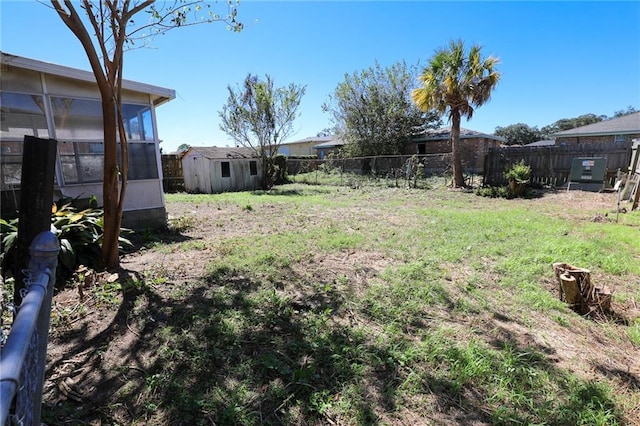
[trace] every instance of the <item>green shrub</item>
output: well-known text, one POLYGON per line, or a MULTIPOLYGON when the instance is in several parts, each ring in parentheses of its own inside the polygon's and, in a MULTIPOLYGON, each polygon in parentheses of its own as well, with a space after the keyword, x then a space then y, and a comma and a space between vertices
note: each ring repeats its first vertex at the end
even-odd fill
POLYGON ((492 198, 513 198, 513 195, 507 186, 497 186, 499 187, 491 186, 486 187, 480 187, 476 188, 475 193, 476 195, 481 196, 492 198))
MULTIPOLYGON (((58 269, 58 281, 61 282, 72 275, 81 264, 93 269, 99 269, 101 265, 101 247, 103 235, 103 210, 91 207, 81 211, 74 207, 70 202, 58 208, 56 204, 52 205, 51 230, 59 240, 60 246, 58 269)), ((7 221, 0 218, 0 227, 2 234, 0 260, 4 270, 12 269, 13 256, 11 254, 17 239, 18 227, 18 218, 7 221)), ((130 241, 121 235, 119 239, 121 245, 131 245, 130 241)), ((123 228, 120 234, 124 234, 131 231, 123 228)))
POLYGON ((505 178, 509 181, 514 181, 519 184, 524 184, 529 183, 531 172, 531 167, 525 164, 523 159, 521 161, 512 165, 504 174, 505 178))
POLYGON ((522 159, 521 161, 512 165, 504 174, 509 183, 509 189, 514 196, 517 197, 523 196, 526 192, 530 178, 531 170, 530 166, 526 165, 522 159))
POLYGON ((279 154, 273 158, 274 172, 274 184, 278 185, 283 184, 288 182, 287 171, 287 157, 283 155, 279 154))

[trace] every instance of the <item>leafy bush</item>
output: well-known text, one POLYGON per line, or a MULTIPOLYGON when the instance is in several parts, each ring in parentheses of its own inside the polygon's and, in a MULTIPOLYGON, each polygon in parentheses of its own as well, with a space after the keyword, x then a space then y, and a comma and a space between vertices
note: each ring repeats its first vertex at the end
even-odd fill
POLYGON ((480 187, 476 188, 475 193, 476 195, 481 196, 492 198, 513 198, 513 194, 511 192, 508 187, 504 186, 494 187, 496 186, 490 186, 486 187, 480 187))
POLYGON ((279 154, 273 158, 274 172, 274 184, 283 184, 288 182, 287 171, 287 157, 283 155, 279 154))
POLYGON ((521 161, 512 165, 504 174, 505 178, 509 181, 514 181, 518 184, 525 184, 529 182, 531 171, 531 167, 525 164, 523 159, 521 161))
MULTIPOLYGON (((73 207, 71 203, 67 203, 58 208, 56 204, 52 205, 51 230, 58 238, 60 245, 58 272, 58 281, 62 281, 72 275, 81 264, 94 269, 101 268, 101 247, 103 235, 103 210, 93 207, 82 210, 73 207)), ((11 254, 17 238, 18 228, 18 218, 7 221, 0 218, 0 228, 3 234, 0 261, 4 269, 12 269, 13 256, 11 254)), ((130 241, 121 235, 119 239, 121 245, 131 245, 130 241)), ((121 234, 131 232, 123 228, 121 234)))
POLYGON ((508 170, 503 174, 509 183, 509 189, 513 196, 518 197, 525 195, 530 178, 531 170, 530 166, 526 165, 522 159, 520 162, 516 163, 508 170))

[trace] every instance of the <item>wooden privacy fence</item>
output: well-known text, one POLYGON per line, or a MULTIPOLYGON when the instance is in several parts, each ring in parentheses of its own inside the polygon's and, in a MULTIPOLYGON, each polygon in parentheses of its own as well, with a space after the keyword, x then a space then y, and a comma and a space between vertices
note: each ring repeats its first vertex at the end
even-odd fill
POLYGON ((629 200, 633 202, 632 206, 632 210, 638 209, 640 202, 640 139, 634 139, 633 141, 631 157, 628 169, 628 174, 624 192, 629 198, 629 200))
POLYGON ((504 173, 514 164, 522 161, 531 168, 531 182, 554 186, 561 186, 567 183, 570 173, 573 158, 606 158, 606 183, 612 186, 615 182, 616 176, 619 169, 623 171, 628 169, 631 152, 631 145, 620 143, 590 144, 556 146, 490 148, 485 156, 483 184, 496 186, 506 184, 504 173))
POLYGON ((163 189, 165 193, 180 192, 185 190, 181 158, 183 157, 179 154, 162 154, 161 158, 163 175, 163 189))

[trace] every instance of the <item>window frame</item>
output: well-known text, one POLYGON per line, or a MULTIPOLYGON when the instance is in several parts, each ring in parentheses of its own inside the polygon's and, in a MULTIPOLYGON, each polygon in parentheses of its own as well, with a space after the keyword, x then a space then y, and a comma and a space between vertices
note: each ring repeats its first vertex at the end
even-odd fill
POLYGON ((614 139, 614 143, 626 143, 627 139, 627 135, 623 134, 615 134, 613 138, 614 139), (619 140, 620 139, 622 140, 619 140))
POLYGON ((228 161, 221 161, 221 178, 230 178, 231 176, 231 171, 230 162, 228 161))
MULTIPOLYGON (((16 189, 20 188, 20 181, 22 174, 22 161, 24 150, 24 137, 27 133, 19 135, 13 135, 9 134, 0 136, 0 187, 2 190, 9 189, 16 189), (16 147, 15 151, 11 149, 16 147)), ((50 138, 51 133, 47 119, 47 100, 45 94, 10 90, 1 90, 2 94, 23 96, 32 98, 36 96, 39 98, 42 104, 42 114, 23 114, 21 115, 31 117, 32 126, 29 136, 46 139, 50 138), (42 117, 43 123, 36 124, 35 117, 42 117)), ((7 109, 19 107, 10 103, 7 109)), ((3 115, 13 114, 8 111, 2 111, 3 115)), ((7 102, 1 102, 3 108, 7 107, 7 102)), ((57 184, 57 175, 55 178, 55 184, 57 184)), ((11 124, 9 119, 7 125, 11 124)))
MULTIPOLYGON (((126 181, 158 180, 160 175, 158 169, 158 159, 156 154, 158 142, 154 122, 153 105, 136 102, 125 102, 123 104, 123 109, 134 106, 138 112, 132 119, 136 118, 137 126, 137 136, 131 133, 131 120, 125 120, 125 130, 128 134, 127 141, 129 156, 129 172, 126 181), (132 157, 138 144, 152 145, 153 155, 145 155, 137 157, 132 157), (138 176, 132 174, 141 170, 142 163, 136 163, 134 158, 143 158, 155 164, 145 163, 145 174, 138 176), (151 133, 151 138, 147 139, 147 133, 151 133), (145 121, 145 112, 149 114, 145 121), (147 123, 150 128, 146 129, 147 123)), ((53 132, 58 141, 58 153, 60 164, 61 177, 65 185, 75 185, 94 184, 102 182, 104 178, 104 171, 90 176, 83 172, 82 158, 93 156, 102 158, 101 165, 104 161, 104 143, 103 130, 99 130, 96 138, 61 138, 57 136, 56 118, 52 111, 51 121, 54 127, 53 132), (76 176, 75 178, 67 173, 64 166, 73 163, 70 161, 62 161, 72 156, 74 157, 76 176), (73 154, 61 152, 61 144, 72 144, 73 154), (90 144, 88 152, 83 152, 80 144, 90 144)), ((101 103, 100 99, 51 94, 44 96, 49 99, 54 98, 77 100, 88 102, 101 103)), ((119 167, 121 167, 120 153, 121 145, 118 141, 117 151, 119 167)), ((103 117, 100 113, 100 122, 103 117)))

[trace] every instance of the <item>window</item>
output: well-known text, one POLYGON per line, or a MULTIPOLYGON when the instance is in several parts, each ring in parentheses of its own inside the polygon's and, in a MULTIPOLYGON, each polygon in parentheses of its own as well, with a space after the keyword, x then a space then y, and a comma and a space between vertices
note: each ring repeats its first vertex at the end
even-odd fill
POLYGON ((84 182, 100 182, 103 178, 103 160, 104 152, 102 143, 88 142, 74 142, 62 141, 58 143, 58 150, 62 167, 62 172, 65 183, 73 184, 84 182))
POLYGON ((249 162, 250 170, 250 175, 253 176, 257 176, 257 162, 255 161, 251 161, 249 162))
POLYGON ((22 166, 23 144, 22 142, 10 142, 3 140, 0 143, 1 150, 0 161, 1 170, 0 177, 0 187, 4 189, 10 187, 19 187, 21 176, 22 166))
POLYGON ((43 97, 39 95, 22 94, 3 91, 0 95, 0 187, 4 188, 11 187, 19 187, 22 170, 23 140, 25 135, 33 136, 41 138, 48 138, 49 136, 44 110, 43 97))
POLYGON ((426 144, 424 143, 419 143, 421 144, 417 144, 417 148, 418 154, 426 154, 426 144))
POLYGON ((36 95, 21 94, 8 92, 0 92, 0 108, 1 112, 0 129, 0 137, 4 140, 12 139, 22 141, 25 135, 33 136, 41 138, 48 138, 49 134, 45 117, 43 100, 42 96, 36 95))
MULTIPOLYGON (((102 108, 100 101, 60 97, 52 97, 51 101, 62 169, 65 183, 73 184, 102 181, 104 156, 102 108)), ((158 179, 158 173, 151 110, 150 105, 123 104, 124 128, 128 138, 129 166, 127 178, 131 180, 158 179)), ((118 146, 118 162, 120 157, 120 146, 118 146)))
POLYGON ((230 162, 224 161, 222 162, 221 163, 221 176, 224 178, 228 178, 231 176, 230 171, 230 162))
POLYGON ((128 143, 129 157, 129 161, 128 180, 158 179, 158 169, 156 160, 155 145, 154 143, 128 143))
POLYGON ((102 108, 100 101, 92 100, 57 97, 51 97, 51 102, 54 118, 54 123, 56 131, 56 138, 59 140, 90 140, 103 141, 103 133, 102 108))
MULTIPOLYGON (((0 95, 1 116, 0 129, 0 160, 2 185, 19 185, 21 175, 22 147, 24 135, 30 135, 41 138, 50 138, 45 115, 45 102, 49 101, 50 109, 53 116, 62 176, 67 184, 93 183, 103 181, 104 143, 102 111, 101 101, 94 99, 81 99, 58 96, 47 97, 2 91, 0 95)), ((128 180, 158 179, 158 171, 156 151, 157 143, 154 132, 151 105, 139 104, 123 104, 124 127, 128 137, 129 163, 128 180)))
POLYGON ((125 129, 128 139, 132 141, 137 140, 154 140, 153 128, 152 123, 151 110, 148 105, 141 105, 125 104, 123 107, 123 114, 125 129))
MULTIPOLYGON (((96 100, 77 99, 58 97, 51 97, 57 139, 70 139, 99 140, 103 138, 102 117, 102 110, 101 103, 96 100)), ((128 141, 154 140, 151 110, 150 105, 123 104, 123 112, 124 126, 128 141)))
POLYGON ((617 143, 625 143, 626 141, 626 135, 615 135, 614 138, 614 142, 617 143))

